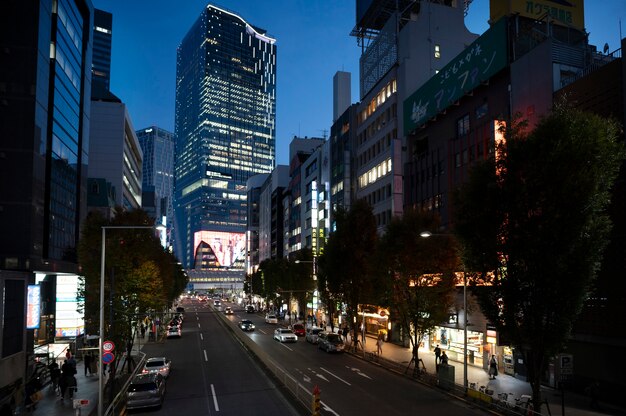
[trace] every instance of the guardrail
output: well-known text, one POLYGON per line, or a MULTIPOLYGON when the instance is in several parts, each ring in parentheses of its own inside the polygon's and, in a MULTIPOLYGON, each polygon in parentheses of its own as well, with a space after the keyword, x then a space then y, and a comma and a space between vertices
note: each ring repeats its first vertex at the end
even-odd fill
POLYGON ((125 414, 125 408, 126 404, 125 397, 128 387, 132 380, 138 373, 143 367, 145 360, 146 354, 140 351, 137 351, 137 354, 140 358, 135 367, 133 371, 123 385, 120 390, 117 394, 104 412, 105 416, 115 415, 116 416, 125 414))

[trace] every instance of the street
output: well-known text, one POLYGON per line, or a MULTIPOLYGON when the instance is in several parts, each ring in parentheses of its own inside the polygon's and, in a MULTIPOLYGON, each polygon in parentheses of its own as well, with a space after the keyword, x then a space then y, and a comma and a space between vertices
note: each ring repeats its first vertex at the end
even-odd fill
POLYGON ((172 359, 172 373, 168 382, 166 398, 162 410, 143 413, 172 415, 189 414, 197 415, 236 414, 272 415, 277 414, 297 414, 304 409, 293 407, 273 385, 265 373, 261 371, 233 335, 252 339, 291 375, 310 390, 317 384, 321 390, 322 415, 403 415, 421 412, 451 415, 484 414, 463 402, 452 399, 443 393, 424 386, 357 359, 348 354, 327 354, 300 337, 296 343, 282 344, 272 338, 277 325, 265 323, 262 314, 246 314, 242 307, 224 303, 222 307, 233 306, 234 315, 215 316, 223 313, 194 300, 187 300, 184 305, 186 309, 182 339, 169 339, 163 344, 148 344, 144 350, 148 357, 163 354, 172 359), (254 332, 244 332, 237 328, 227 329, 216 320, 225 318, 235 324, 242 319, 251 319, 257 327, 254 332))

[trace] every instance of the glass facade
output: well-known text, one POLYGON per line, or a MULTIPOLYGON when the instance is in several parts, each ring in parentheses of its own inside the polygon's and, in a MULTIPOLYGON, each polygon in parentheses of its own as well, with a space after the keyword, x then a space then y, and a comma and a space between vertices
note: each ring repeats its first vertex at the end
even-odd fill
POLYGON ((157 223, 166 225, 168 238, 170 234, 173 216, 174 160, 174 153, 175 149, 174 134, 158 127, 154 126, 137 131, 136 133, 143 152, 143 170, 142 189, 144 193, 142 200, 145 209, 146 198, 145 191, 150 189, 154 194, 154 211, 153 215, 157 223))
POLYGON ((94 9, 93 40, 92 77, 92 82, 93 88, 102 91, 109 91, 110 87, 111 54, 112 36, 112 17, 111 13, 96 9, 94 9))
POLYGON ((206 268, 201 264, 195 265, 196 249, 193 236, 199 231, 245 232, 246 222, 246 180, 257 173, 270 173, 275 163, 276 44, 273 38, 267 36, 264 30, 252 26, 231 11, 208 5, 183 40, 177 51, 176 116, 177 157, 175 170, 176 180, 175 200, 176 232, 175 251, 186 268, 206 268))

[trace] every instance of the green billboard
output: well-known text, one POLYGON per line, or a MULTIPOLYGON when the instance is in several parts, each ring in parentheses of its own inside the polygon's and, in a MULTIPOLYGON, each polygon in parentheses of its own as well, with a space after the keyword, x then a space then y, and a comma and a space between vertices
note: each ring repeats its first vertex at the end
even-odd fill
POLYGON ((507 38, 506 17, 501 19, 452 60, 441 70, 432 77, 409 97, 403 102, 404 126, 404 134, 408 134, 451 105, 463 96, 504 68, 507 64, 507 38))

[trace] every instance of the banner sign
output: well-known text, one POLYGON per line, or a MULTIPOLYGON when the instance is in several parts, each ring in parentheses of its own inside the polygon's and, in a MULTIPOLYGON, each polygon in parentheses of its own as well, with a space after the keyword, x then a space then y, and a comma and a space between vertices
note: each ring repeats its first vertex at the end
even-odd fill
POLYGON ((495 21, 501 17, 515 14, 524 17, 531 18, 537 20, 547 20, 560 25, 572 27, 580 30, 584 30, 584 0, 509 0, 505 1, 501 0, 490 0, 490 20, 495 21))
POLYGON ((40 325, 41 291, 39 285, 28 285, 27 300, 27 312, 26 329, 38 329, 40 325))
POLYGON ((451 61, 440 71, 432 77, 408 98, 403 102, 404 122, 404 134, 408 134, 424 124, 431 118, 447 108, 455 102, 501 70, 507 65, 507 30, 506 19, 501 19, 451 61))

